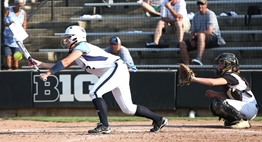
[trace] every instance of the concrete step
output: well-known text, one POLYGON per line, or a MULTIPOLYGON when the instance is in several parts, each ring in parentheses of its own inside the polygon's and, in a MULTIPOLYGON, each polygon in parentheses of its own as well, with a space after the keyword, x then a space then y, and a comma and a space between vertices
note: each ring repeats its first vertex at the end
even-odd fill
POLYGON ((75 25, 79 24, 74 21, 63 21, 65 22, 59 21, 51 21, 41 22, 37 21, 33 21, 31 22, 27 22, 27 29, 65 29, 59 32, 64 32, 67 26, 68 27, 70 25, 75 25))
MULTIPOLYGON (((259 1, 252 0, 254 1, 247 1, 247 0, 244 2, 245 1, 240 2, 228 3, 228 1, 225 1, 224 3, 220 1, 221 2, 214 2, 216 3, 210 2, 209 1, 208 8, 210 9, 216 13, 217 14, 221 14, 219 13, 230 11, 228 10, 233 10, 238 14, 245 14, 247 13, 247 9, 249 5, 257 5, 257 4, 259 1)), ((123 6, 111 6, 111 8, 110 9, 105 6, 101 6, 103 13, 107 13, 107 14, 111 13, 115 13, 115 14, 119 13, 119 8, 126 8, 123 6)), ((186 1, 187 3, 187 8, 188 12, 197 12, 198 10, 197 6, 195 1, 186 1)), ((136 6, 129 6, 129 8, 139 8, 140 6, 138 5, 136 6)), ((93 3, 91 2, 85 2, 88 3, 93 3)), ((92 7, 94 6, 90 6, 88 7, 92 7)))
POLYGON ((27 47, 29 51, 38 51, 38 49, 46 47, 52 48, 57 47, 55 48, 61 47, 60 42, 60 37, 50 36, 43 36, 39 37, 33 36, 31 36, 27 38, 24 42, 25 44, 29 44, 32 46, 27 47))
MULTIPOLYGON (((140 28, 150 28, 154 30, 159 20, 159 18, 146 18, 139 20, 117 20, 117 23, 116 20, 100 20, 84 21, 78 22, 88 31, 92 31, 101 29, 102 30, 107 29, 106 31, 113 29, 116 30, 122 30, 128 28, 133 28, 138 30, 140 28)), ((250 24, 249 26, 245 26, 244 17, 234 19, 233 23, 229 23, 228 20, 229 19, 233 17, 219 17, 218 20, 219 26, 222 30, 224 28, 222 27, 231 28, 248 29, 254 26, 255 27, 261 26, 260 27, 261 30, 262 20, 262 18, 261 17, 255 18, 252 19, 250 24)), ((77 18, 76 16, 73 17, 77 18)), ((111 17, 113 16, 108 16, 111 17)), ((125 18, 127 17, 126 15, 125 18)), ((74 21, 77 22, 79 21, 74 21)))
MULTIPOLYGON (((28 30, 36 33, 32 34, 29 32, 30 37, 29 37, 23 42, 26 44, 30 44, 29 49, 33 51, 36 51, 41 48, 60 48, 60 36, 39 36, 38 37, 37 32, 43 32, 39 35, 43 35, 45 32, 45 30, 28 30)), ((227 35, 222 35, 222 36, 225 40, 227 44, 223 46, 258 46, 262 45, 261 42, 262 34, 258 34, 254 36, 254 37, 249 34, 225 34, 227 35)), ((138 35, 134 36, 126 35, 122 35, 118 37, 121 39, 123 45, 129 45, 134 48, 135 47, 144 47, 145 43, 148 42, 152 42, 153 40, 153 36, 151 35, 138 35)), ((105 47, 108 46, 108 40, 113 36, 87 36, 87 41, 93 44, 97 45, 101 47, 105 47)), ((163 34, 160 40, 160 43, 163 43, 168 44, 173 47, 177 46, 176 45, 176 38, 175 34, 163 34)), ((189 38, 189 34, 185 34, 184 39, 188 39, 189 38)), ((46 34, 51 34, 53 33, 46 32, 46 34)))
POLYGON ((55 34, 53 33, 64 31, 64 29, 27 29, 26 31, 30 37, 34 36, 34 37, 49 36, 55 34))
MULTIPOLYGON (((160 64, 158 65, 165 64, 175 64, 180 63, 182 62, 181 55, 173 52, 164 52, 166 53, 160 52, 156 53, 152 52, 142 52, 139 56, 134 54, 132 56, 136 65, 151 64, 160 64)), ((233 53, 238 57, 239 61, 242 65, 247 64, 260 64, 262 63, 261 56, 262 51, 245 51, 241 54, 239 51, 231 51, 231 53, 233 53), (252 54, 252 56, 249 55, 252 54)), ((222 51, 213 51, 205 50, 202 60, 203 64, 214 64, 214 57, 224 52, 222 51)), ((191 60, 196 57, 196 51, 192 51, 191 53, 190 51, 190 60, 191 60)))
MULTIPOLYGON (((133 53, 132 51, 131 55, 133 58, 136 65, 151 64, 160 64, 158 65, 167 64, 175 64, 180 63, 182 62, 181 55, 173 52, 157 52, 159 53, 151 52, 141 52, 138 56, 138 53, 133 53)), ((242 65, 247 64, 262 64, 261 55, 262 51, 244 51, 242 54, 238 51, 230 51, 233 53, 238 57, 239 61, 242 65)), ((44 52, 30 52, 33 58, 46 62, 55 62, 59 60, 60 60, 68 55, 68 53, 64 53, 44 52)), ((214 58, 215 57, 220 54, 224 52, 222 51, 211 51, 207 49, 204 53, 203 56, 202 62, 205 64, 213 64, 214 58)), ((20 62, 20 66, 26 66, 27 64, 27 60, 23 58, 20 62)), ((193 59, 196 55, 196 51, 192 51, 191 53, 190 51, 190 58, 193 59)))
POLYGON ((29 20, 30 22, 34 21, 41 22, 49 22, 54 21, 59 22, 57 21, 64 22, 68 22, 70 20, 70 16, 62 16, 59 14, 55 14, 54 17, 51 16, 51 14, 42 14, 40 15, 36 15, 32 16, 29 20), (51 19, 53 18, 53 20, 51 19))

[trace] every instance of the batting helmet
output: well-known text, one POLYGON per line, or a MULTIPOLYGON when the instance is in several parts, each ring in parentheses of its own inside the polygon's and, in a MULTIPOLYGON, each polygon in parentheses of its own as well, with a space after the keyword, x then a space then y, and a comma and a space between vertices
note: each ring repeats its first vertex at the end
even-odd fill
POLYGON ((237 72, 239 69, 239 64, 238 60, 234 54, 232 53, 223 53, 219 55, 215 58, 215 61, 216 65, 220 62, 224 62, 225 66, 222 69, 217 67, 217 65, 216 67, 216 71, 217 75, 221 75, 228 71, 230 69, 232 69, 232 72, 237 72))
POLYGON ((62 36, 63 39, 62 39, 61 43, 62 47, 66 48, 70 47, 69 48, 74 44, 84 41, 86 41, 86 33, 85 29, 79 26, 71 26, 67 28, 65 32, 62 36))

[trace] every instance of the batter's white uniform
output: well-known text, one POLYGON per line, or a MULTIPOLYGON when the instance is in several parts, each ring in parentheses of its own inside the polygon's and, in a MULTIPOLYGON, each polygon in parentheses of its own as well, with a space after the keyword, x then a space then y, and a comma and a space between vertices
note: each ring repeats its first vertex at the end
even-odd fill
POLYGON ((123 112, 130 115, 134 115, 137 109, 137 105, 133 104, 131 96, 130 85, 129 87, 130 76, 127 65, 117 56, 110 54, 106 52, 102 49, 94 45, 84 42, 82 42, 72 50, 81 50, 83 53, 83 55, 75 61, 82 69, 99 77, 99 80, 95 83, 93 87, 90 91, 90 96, 92 100, 96 98, 102 98, 103 95, 111 90, 116 101, 123 112))

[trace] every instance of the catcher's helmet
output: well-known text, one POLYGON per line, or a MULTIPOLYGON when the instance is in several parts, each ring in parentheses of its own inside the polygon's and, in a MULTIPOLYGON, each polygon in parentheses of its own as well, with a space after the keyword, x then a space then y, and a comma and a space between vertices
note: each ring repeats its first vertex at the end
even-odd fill
POLYGON ((223 53, 219 55, 215 58, 215 61, 216 65, 220 62, 224 62, 225 66, 221 69, 220 70, 217 66, 216 69, 217 75, 221 75, 223 74, 230 69, 232 69, 232 72, 235 72, 239 70, 239 64, 238 60, 234 54, 232 53, 223 53))
POLYGON ((66 30, 64 34, 62 35, 62 39, 61 43, 62 47, 67 48, 69 48, 74 44, 84 41, 86 41, 86 33, 85 29, 79 26, 69 26, 66 30))

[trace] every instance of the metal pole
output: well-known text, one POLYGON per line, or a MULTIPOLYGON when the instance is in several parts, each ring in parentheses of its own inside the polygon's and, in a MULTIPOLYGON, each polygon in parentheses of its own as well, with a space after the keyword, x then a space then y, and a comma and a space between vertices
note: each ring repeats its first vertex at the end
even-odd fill
POLYGON ((54 21, 54 0, 52 0, 51 3, 51 20, 54 21))
POLYGON ((2 58, 2 53, 1 53, 3 46, 3 30, 2 32, 3 28, 3 19, 4 15, 3 17, 4 11, 5 7, 4 9, 4 3, 3 5, 4 1, 1 1, 0 4, 1 9, 0 20, 1 18, 0 27, 1 27, 0 30, 1 35, 0 36, 1 37, 0 42, 1 49, 0 52, 0 58, 1 56, 0 61, 0 68, 1 66, 0 71, 2 67, 2 61, 3 63, 2 58))
POLYGON ((65 2, 66 5, 64 6, 68 7, 69 5, 68 0, 66 0, 66 4, 65 2))

